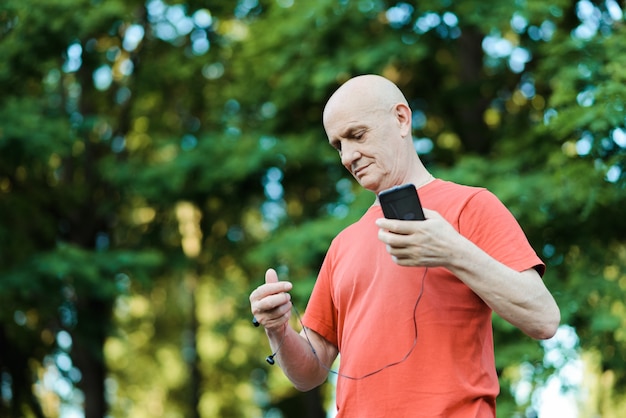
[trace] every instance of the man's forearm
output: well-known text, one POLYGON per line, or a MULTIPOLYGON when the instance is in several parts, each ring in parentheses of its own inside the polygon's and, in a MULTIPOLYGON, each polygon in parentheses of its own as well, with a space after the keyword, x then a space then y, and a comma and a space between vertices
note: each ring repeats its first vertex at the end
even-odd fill
POLYGON ((448 268, 468 286, 501 317, 519 328, 528 335, 536 339, 544 339, 551 338, 555 333, 560 321, 560 314, 558 306, 536 271, 517 272, 494 259, 468 240, 461 238, 466 241, 460 247, 448 268))
POLYGON ((287 324, 284 331, 266 331, 272 351, 275 355, 275 359, 288 379, 292 382, 295 388, 301 391, 308 391, 320 385, 326 380, 328 373, 328 368, 334 359, 332 352, 328 352, 327 348, 318 342, 319 337, 311 331, 308 333, 313 335, 313 339, 312 343, 315 347, 315 353, 305 336, 299 334, 287 324), (323 361, 326 369, 322 364, 323 361))

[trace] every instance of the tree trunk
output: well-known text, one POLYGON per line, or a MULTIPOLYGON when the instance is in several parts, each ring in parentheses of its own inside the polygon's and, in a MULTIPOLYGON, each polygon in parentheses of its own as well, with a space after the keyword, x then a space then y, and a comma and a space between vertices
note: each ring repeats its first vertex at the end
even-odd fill
POLYGON ((82 372, 82 378, 77 386, 83 391, 84 397, 85 418, 101 418, 107 415, 108 407, 105 396, 105 390, 106 366, 104 362, 104 356, 103 349, 106 336, 106 324, 110 324, 110 316, 111 308, 105 302, 92 300, 84 304, 84 309, 80 309, 78 313, 78 324, 72 334, 73 339, 72 358, 76 366, 82 372))
POLYGON ((0 383, 2 386, 6 385, 10 390, 11 395, 9 399, 0 398, 0 416, 10 418, 18 418, 23 416, 23 407, 27 405, 35 418, 45 418, 39 401, 30 389, 34 383, 35 375, 31 371, 28 364, 29 360, 34 357, 32 352, 22 349, 7 338, 5 328, 0 323, 0 373, 3 374, 0 378, 0 383))
POLYGON ((459 40, 458 60, 459 58, 458 76, 461 85, 453 103, 453 111, 456 120, 455 127, 461 138, 465 150, 483 155, 488 153, 491 147, 491 134, 484 121, 483 115, 489 104, 489 98, 483 96, 481 92, 481 85, 484 80, 483 65, 483 55, 482 44, 483 36, 477 29, 467 28, 463 32, 459 40))

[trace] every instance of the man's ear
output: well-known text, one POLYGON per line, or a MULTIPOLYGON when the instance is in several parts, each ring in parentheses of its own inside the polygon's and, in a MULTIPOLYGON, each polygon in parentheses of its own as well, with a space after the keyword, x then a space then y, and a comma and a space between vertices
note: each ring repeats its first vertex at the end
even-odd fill
POLYGON ((400 127, 401 133, 403 137, 410 136, 412 129, 412 113, 410 109, 406 104, 402 103, 398 103, 395 107, 395 115, 400 127))

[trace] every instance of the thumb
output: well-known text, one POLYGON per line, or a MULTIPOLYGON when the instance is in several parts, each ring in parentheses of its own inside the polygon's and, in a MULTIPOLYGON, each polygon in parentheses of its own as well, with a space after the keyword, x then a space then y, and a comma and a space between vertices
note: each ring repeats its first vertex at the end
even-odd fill
POLYGON ((265 274, 265 283, 276 283, 280 280, 278 280, 278 276, 275 270, 270 268, 270 269, 267 270, 265 274))

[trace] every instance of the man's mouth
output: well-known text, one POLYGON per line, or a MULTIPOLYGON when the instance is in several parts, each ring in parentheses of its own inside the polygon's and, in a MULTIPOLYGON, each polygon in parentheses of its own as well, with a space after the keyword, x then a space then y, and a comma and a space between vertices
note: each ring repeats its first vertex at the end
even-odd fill
POLYGON ((369 165, 367 165, 359 167, 354 170, 353 171, 354 176, 358 178, 359 178, 363 175, 362 174, 364 171, 369 165))

